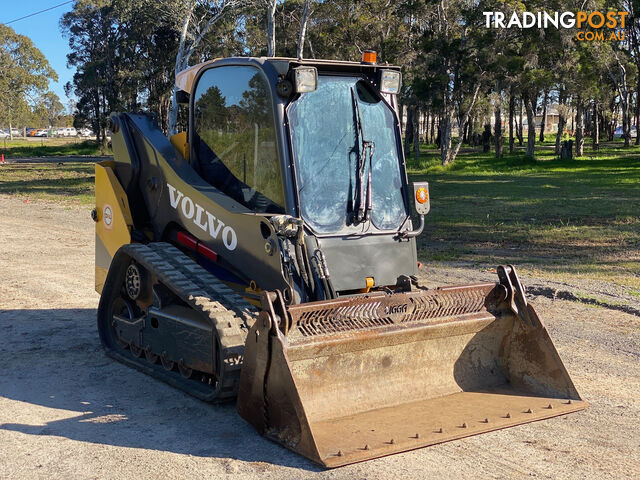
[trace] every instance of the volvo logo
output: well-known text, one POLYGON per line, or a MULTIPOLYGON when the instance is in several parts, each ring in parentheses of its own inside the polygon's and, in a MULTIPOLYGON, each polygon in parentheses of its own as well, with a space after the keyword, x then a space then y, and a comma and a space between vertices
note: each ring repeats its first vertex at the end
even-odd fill
POLYGON ((225 247, 230 251, 235 249, 238 242, 236 232, 231 226, 227 225, 200 205, 168 183, 169 192, 169 199, 171 207, 182 213, 185 218, 191 221, 214 239, 216 239, 220 236, 225 247))

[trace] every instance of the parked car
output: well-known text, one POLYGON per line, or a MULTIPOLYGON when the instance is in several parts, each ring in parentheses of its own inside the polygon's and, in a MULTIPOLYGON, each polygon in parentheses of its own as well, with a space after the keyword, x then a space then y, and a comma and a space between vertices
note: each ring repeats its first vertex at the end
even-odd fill
POLYGON ((8 138, 10 136, 8 132, 4 130, 0 130, 0 138, 8 138))
POLYGON ((40 129, 36 131, 34 135, 36 137, 48 137, 49 135, 49 130, 47 129, 40 129))
POLYGON ((87 128, 82 128, 77 131, 79 137, 85 137, 83 138, 95 136, 91 129, 87 128))

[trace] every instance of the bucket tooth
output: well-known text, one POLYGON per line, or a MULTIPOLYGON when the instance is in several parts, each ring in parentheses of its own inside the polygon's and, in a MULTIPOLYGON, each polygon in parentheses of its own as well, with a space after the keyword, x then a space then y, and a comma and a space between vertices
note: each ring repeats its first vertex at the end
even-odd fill
POLYGON ((569 413, 585 408, 542 322, 523 296, 522 287, 512 267, 501 267, 501 283, 386 294, 372 292, 366 296, 286 306, 279 296, 263 292, 263 311, 248 337, 238 397, 238 413, 264 435, 326 467, 334 467, 569 413), (473 422, 459 421, 474 418, 485 419, 473 422), (513 415, 509 412, 524 412, 528 415, 513 415))

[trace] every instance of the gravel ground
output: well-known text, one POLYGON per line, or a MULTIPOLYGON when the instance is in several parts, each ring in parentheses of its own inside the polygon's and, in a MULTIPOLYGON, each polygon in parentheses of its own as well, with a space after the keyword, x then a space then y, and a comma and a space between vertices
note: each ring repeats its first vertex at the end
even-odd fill
MULTIPOLYGON (((100 347, 95 321, 98 296, 93 290, 93 226, 87 208, 67 207, 41 201, 35 203, 0 194, 0 365, 0 478, 22 479, 91 478, 129 479, 164 478, 369 478, 637 478, 640 471, 640 318, 618 311, 543 297, 533 299, 581 395, 592 405, 586 411, 332 470, 322 470, 306 460, 262 438, 235 413, 235 405, 211 406, 107 358, 100 347)), ((494 280, 495 274, 458 265, 425 266, 424 279, 432 285, 494 280)), ((525 282, 544 285, 544 279, 524 278, 525 282)))

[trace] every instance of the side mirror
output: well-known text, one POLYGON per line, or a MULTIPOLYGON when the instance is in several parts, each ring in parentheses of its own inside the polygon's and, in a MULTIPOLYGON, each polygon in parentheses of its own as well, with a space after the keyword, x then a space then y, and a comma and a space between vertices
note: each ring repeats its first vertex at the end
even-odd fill
POLYGON ((414 199, 414 203, 416 211, 419 215, 420 223, 416 230, 400 232, 400 238, 412 238, 417 236, 423 231, 425 223, 424 216, 430 212, 430 198, 428 182, 413 182, 414 199))

